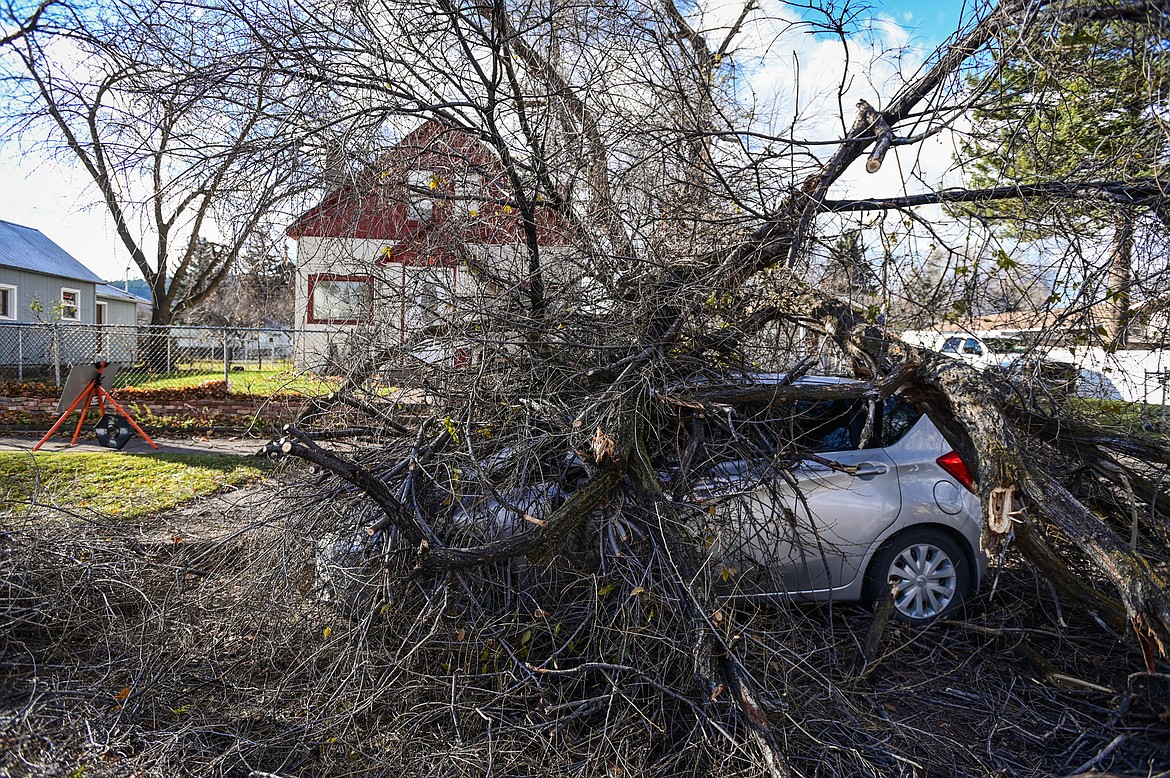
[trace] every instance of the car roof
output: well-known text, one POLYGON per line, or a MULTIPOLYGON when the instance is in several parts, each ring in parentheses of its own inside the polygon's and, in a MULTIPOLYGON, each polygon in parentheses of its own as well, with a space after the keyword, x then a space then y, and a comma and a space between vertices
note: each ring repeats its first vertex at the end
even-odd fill
MULTIPOLYGON (((790 383, 798 385, 804 384, 821 385, 842 385, 866 383, 860 379, 838 376, 816 375, 803 375, 790 383)), ((744 377, 756 383, 767 385, 783 383, 789 383, 787 373, 758 373, 754 374, 748 374, 744 377)))
POLYGON ((817 385, 828 386, 865 385, 869 383, 856 378, 822 375, 803 375, 792 381, 789 377, 790 373, 780 372, 756 372, 731 374, 725 377, 707 376, 699 376, 679 382, 670 388, 676 390, 728 387, 762 387, 786 385, 817 385))

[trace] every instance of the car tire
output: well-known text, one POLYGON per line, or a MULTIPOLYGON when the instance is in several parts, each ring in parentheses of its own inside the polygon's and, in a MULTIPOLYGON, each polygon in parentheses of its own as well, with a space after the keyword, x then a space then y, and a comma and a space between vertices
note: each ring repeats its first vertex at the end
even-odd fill
POLYGON ((915 626, 923 626, 953 612, 963 604, 970 590, 971 568, 969 557, 960 543, 943 530, 919 526, 889 539, 874 556, 867 569, 862 600, 870 606, 888 592, 892 581, 899 582, 899 591, 895 594, 892 615, 897 619, 915 626))

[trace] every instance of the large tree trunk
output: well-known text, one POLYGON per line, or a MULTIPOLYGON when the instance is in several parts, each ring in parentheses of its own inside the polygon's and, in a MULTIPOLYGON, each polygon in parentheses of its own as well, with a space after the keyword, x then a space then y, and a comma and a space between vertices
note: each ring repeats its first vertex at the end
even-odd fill
POLYGON ((1134 239, 1135 215, 1131 209, 1119 207, 1114 216, 1114 229, 1107 271, 1103 320, 1104 334, 1112 347, 1124 347, 1128 341, 1130 294, 1132 282, 1132 252, 1134 239))
POLYGON ((173 368, 173 351, 171 347, 171 336, 169 328, 173 323, 173 315, 171 311, 157 306, 152 309, 150 326, 145 334, 140 337, 141 358, 143 365, 148 372, 155 373, 163 373, 170 372, 173 368))

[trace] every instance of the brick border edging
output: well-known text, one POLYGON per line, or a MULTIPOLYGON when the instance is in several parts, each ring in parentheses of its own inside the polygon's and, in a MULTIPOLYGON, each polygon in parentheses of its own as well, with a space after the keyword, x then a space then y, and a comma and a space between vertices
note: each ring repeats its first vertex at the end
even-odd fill
MULTIPOLYGON (((252 397, 236 398, 205 398, 185 400, 149 400, 119 396, 114 397, 147 428, 156 429, 196 425, 200 428, 222 426, 237 428, 253 425, 281 425, 293 420, 307 400, 298 396, 267 398, 252 397), (245 418, 254 420, 248 424, 239 423, 245 418)), ((27 427, 46 421, 50 423, 57 418, 56 410, 58 401, 56 397, 20 397, 0 396, 0 427, 27 427), (14 420, 5 423, 6 417, 14 420)), ((96 411, 91 411, 90 417, 96 422, 96 411)))

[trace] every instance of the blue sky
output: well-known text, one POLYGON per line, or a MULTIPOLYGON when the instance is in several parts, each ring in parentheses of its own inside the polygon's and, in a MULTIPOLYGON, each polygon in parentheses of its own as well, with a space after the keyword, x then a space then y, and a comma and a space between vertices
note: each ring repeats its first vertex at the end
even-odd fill
POLYGON ((874 3, 873 9, 888 15, 896 21, 913 32, 925 42, 936 45, 956 30, 961 17, 970 18, 973 5, 969 0, 909 0, 904 2, 890 3, 874 3))

